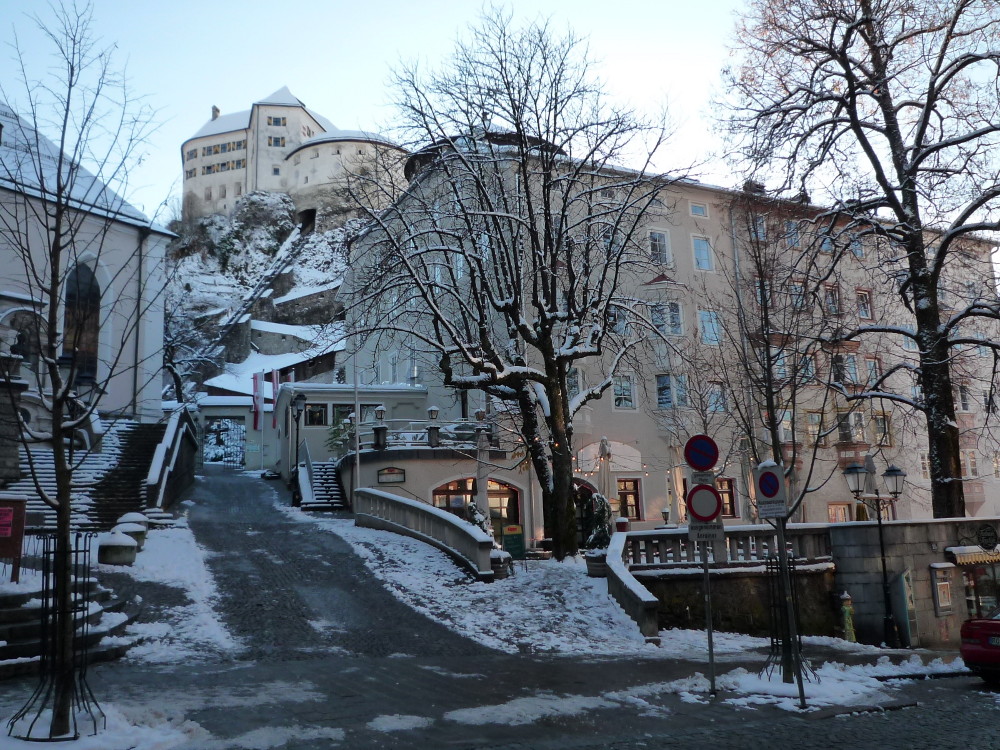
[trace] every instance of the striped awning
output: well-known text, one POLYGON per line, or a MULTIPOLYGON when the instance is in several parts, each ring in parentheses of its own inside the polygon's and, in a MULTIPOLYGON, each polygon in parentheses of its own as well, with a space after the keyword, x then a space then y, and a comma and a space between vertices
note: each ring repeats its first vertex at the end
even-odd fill
POLYGON ((971 546, 949 547, 945 549, 946 555, 958 565, 966 565, 988 563, 1000 563, 1000 548, 992 551, 987 551, 978 546, 970 545, 971 546))

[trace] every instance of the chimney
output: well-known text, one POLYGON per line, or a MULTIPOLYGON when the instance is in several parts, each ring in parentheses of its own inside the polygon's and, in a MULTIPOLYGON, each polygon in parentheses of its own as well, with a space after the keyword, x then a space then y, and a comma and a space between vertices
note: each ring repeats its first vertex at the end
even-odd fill
POLYGON ((211 110, 212 114, 211 120, 215 120, 219 117, 221 112, 219 108, 217 106, 213 105, 211 110))

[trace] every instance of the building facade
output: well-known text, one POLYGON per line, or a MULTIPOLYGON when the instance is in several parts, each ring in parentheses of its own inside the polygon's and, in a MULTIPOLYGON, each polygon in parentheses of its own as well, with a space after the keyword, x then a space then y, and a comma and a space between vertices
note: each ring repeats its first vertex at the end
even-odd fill
POLYGON ((212 118, 180 146, 183 169, 183 216, 187 220, 230 211, 240 196, 249 191, 281 192, 289 194, 304 221, 321 208, 337 201, 336 190, 343 186, 345 174, 358 164, 379 159, 382 150, 398 151, 381 136, 360 131, 340 130, 324 117, 313 111, 284 87, 254 104, 248 110, 222 115, 216 106, 212 108, 212 118))
MULTIPOLYGON (((897 270, 877 231, 849 224, 807 200, 772 201, 751 183, 736 191, 679 179, 652 197, 626 238, 634 252, 618 283, 622 302, 608 334, 644 339, 618 362, 606 353, 582 360, 569 377, 577 393, 611 379, 603 395, 572 414, 572 445, 577 486, 610 494, 613 506, 640 528, 685 521, 684 498, 692 477, 683 457, 684 442, 694 434, 711 434, 722 448, 716 478, 726 524, 758 522, 753 468, 776 454, 789 469, 789 495, 800 499, 793 521, 822 523, 864 520, 878 502, 888 518, 919 519, 932 517, 925 421, 914 407, 920 403, 915 342, 894 280, 897 270), (905 492, 891 499, 878 481, 865 489, 866 506, 850 494, 842 471, 852 464, 869 462, 879 475, 892 464, 907 472, 905 492)), ((357 367, 359 385, 404 384, 424 386, 443 419, 470 419, 480 409, 503 435, 504 406, 483 393, 443 388, 439 352, 426 344, 420 306, 446 298, 445 286, 470 291, 468 271, 424 252, 423 270, 382 269, 388 286, 381 309, 352 324, 370 329, 381 314, 384 330, 358 344, 357 367), (417 293, 407 295, 406 274, 427 273, 417 293)), ((998 332, 981 326, 964 332, 966 343, 955 348, 953 364, 968 516, 1000 515, 1000 452, 993 436, 992 349, 974 342, 996 341, 998 332)), ((424 211, 424 218, 393 223, 391 215, 354 244, 351 255, 357 269, 385 258, 384 248, 401 232, 412 247, 478 231, 461 252, 467 264, 490 253, 487 231, 470 227, 469 210, 448 213, 458 183, 443 170, 425 169, 410 160, 411 191, 387 213, 396 216, 424 211)), ((989 241, 969 240, 958 262, 942 274, 941 287, 953 309, 997 297, 989 241)), ((540 498, 536 482, 534 492, 512 489, 518 519, 532 519, 525 536, 538 542, 543 535, 541 508, 525 508, 540 498)), ((429 502, 456 480, 441 466, 441 487, 406 487, 407 493, 429 502)), ((523 471, 523 447, 510 440, 507 462, 493 462, 496 472, 523 471)), ((631 201, 610 172, 600 200, 631 201)))
POLYGON ((0 326, 14 330, 10 353, 21 357, 20 373, 29 386, 21 397, 22 415, 32 429, 45 434, 46 392, 50 385, 42 356, 48 343, 57 342, 60 370, 84 400, 99 396, 99 411, 155 422, 163 416, 160 404, 163 327, 164 252, 172 234, 154 224, 86 170, 60 156, 55 146, 0 102, 0 256, 4 270, 0 283, 0 326), (63 169, 62 192, 54 190, 56 169, 63 169), (58 287, 57 299, 50 299, 49 290, 58 287), (54 251, 53 238, 58 235, 60 242, 54 251))

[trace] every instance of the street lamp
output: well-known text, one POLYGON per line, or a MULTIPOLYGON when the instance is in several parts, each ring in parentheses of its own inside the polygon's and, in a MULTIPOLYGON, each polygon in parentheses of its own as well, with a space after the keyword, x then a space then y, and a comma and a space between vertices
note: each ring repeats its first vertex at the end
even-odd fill
MULTIPOLYGON (((875 509, 880 550, 884 614, 883 621, 883 640, 890 648, 899 648, 898 632, 891 606, 891 600, 887 569, 884 535, 882 520, 882 501, 876 490, 875 499, 875 509)), ((863 465, 851 464, 843 472, 849 489, 857 501, 861 501, 861 494, 869 472, 863 465)), ((891 464, 882 475, 889 494, 895 499, 902 493, 906 472, 891 464)))
POLYGON ((440 443, 440 426, 435 422, 438 418, 440 410, 436 405, 432 405, 427 408, 428 418, 432 423, 427 426, 427 431, 428 445, 432 448, 437 447, 440 443))
POLYGON ((377 450, 384 450, 387 446, 387 427, 384 423, 384 419, 386 415, 386 408, 384 404, 380 404, 374 408, 374 415, 378 423, 373 427, 374 439, 374 448, 377 450))
POLYGON ((295 465, 292 472, 293 486, 293 491, 292 496, 293 506, 298 507, 301 503, 301 494, 299 490, 298 480, 301 436, 301 421, 305 408, 307 398, 304 393, 297 393, 292 400, 292 406, 295 417, 296 432, 295 449, 295 465))

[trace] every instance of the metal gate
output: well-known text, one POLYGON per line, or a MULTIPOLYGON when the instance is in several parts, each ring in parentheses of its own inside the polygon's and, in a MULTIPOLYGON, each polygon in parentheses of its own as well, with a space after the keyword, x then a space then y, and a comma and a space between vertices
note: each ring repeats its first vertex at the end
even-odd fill
POLYGON ((220 463, 227 466, 238 467, 243 467, 245 463, 246 431, 245 417, 207 417, 204 440, 204 462, 209 463, 220 463))

